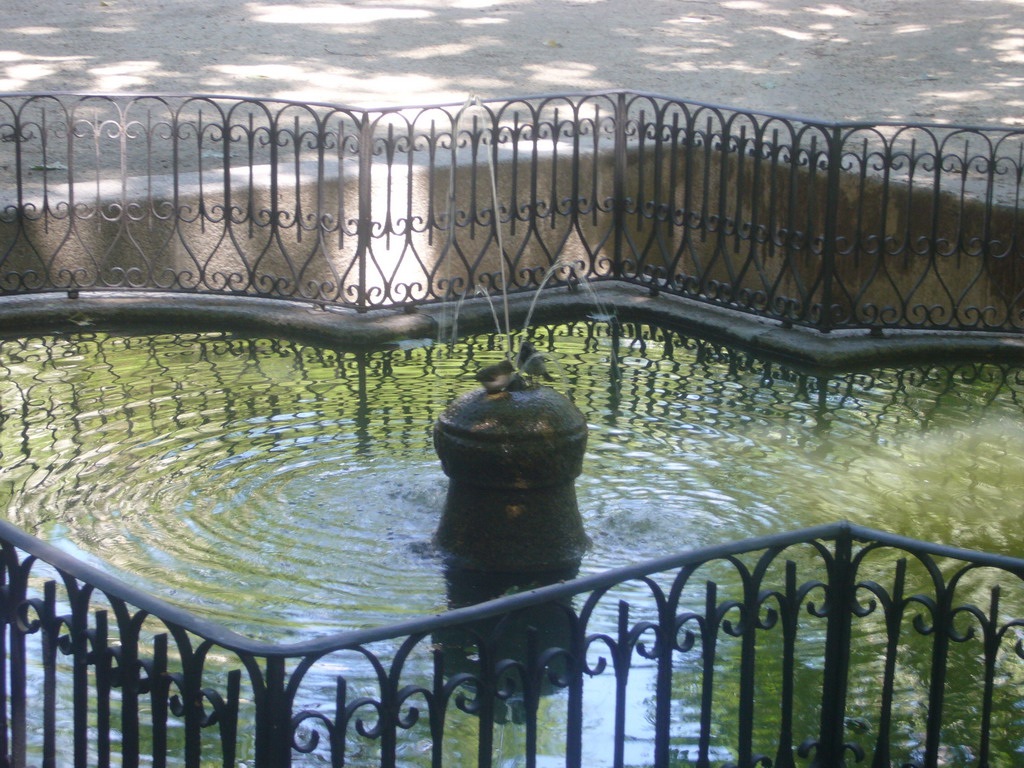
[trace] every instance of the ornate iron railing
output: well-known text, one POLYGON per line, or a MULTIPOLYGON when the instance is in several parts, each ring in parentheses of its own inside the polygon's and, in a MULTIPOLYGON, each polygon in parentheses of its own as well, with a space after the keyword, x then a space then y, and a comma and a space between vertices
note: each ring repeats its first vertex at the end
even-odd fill
POLYGON ((1023 214, 1024 130, 882 123, 836 123, 741 111, 638 93, 616 92, 485 101, 465 109, 459 106, 370 109, 208 96, 94 96, 11 93, 0 97, 0 293, 134 289, 255 295, 369 309, 452 299, 477 289, 533 290, 554 267, 553 285, 582 278, 624 280, 690 298, 819 329, 899 327, 1012 331, 1024 330, 1023 214), (492 201, 490 170, 493 166, 497 204, 492 201))
POLYGON ((1018 707, 1024 657, 1024 561, 917 542, 843 523, 684 553, 404 623, 285 646, 252 641, 143 594, 0 521, 4 562, 0 752, 8 765, 457 765, 504 765, 513 749, 523 765, 878 766, 1015 765, 1021 750, 1018 707))

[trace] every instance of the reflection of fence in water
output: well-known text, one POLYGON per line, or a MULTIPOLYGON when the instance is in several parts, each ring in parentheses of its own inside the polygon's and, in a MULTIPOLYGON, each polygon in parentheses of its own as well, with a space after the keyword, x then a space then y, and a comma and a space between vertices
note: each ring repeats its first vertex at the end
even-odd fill
MULTIPOLYGON (((788 418, 826 430, 830 421, 854 412, 859 422, 869 418, 874 426, 898 424, 916 419, 933 427, 937 412, 950 403, 990 404, 1000 401, 1024 406, 1024 373, 1018 365, 992 362, 926 363, 903 367, 888 366, 851 372, 809 371, 762 357, 727 344, 694 337, 682 331, 626 320, 615 326, 591 322, 571 323, 558 327, 559 333, 581 337, 586 351, 602 350, 609 360, 635 356, 666 364, 679 382, 679 393, 690 392, 745 413, 786 414, 788 418)), ((606 365, 602 374, 608 377, 612 407, 625 414, 655 413, 659 405, 650 392, 659 371, 649 366, 645 374, 625 379, 615 365, 606 365)), ((582 389, 574 393, 588 403, 587 411, 600 410, 589 398, 595 398, 594 390, 582 389)), ((716 425, 714 412, 701 413, 700 420, 716 425)), ((720 423, 727 425, 728 413, 720 423)))
MULTIPOLYGON (((647 762, 751 761, 762 752, 780 764, 807 765, 800 750, 831 766, 847 741, 879 761, 969 763, 988 754, 994 764, 1014 759, 1013 699, 1021 678, 1016 644, 1019 633, 1021 561, 962 553, 843 526, 707 550, 551 588, 551 605, 541 595, 519 594, 499 605, 282 648, 248 641, 145 596, 4 524, 7 680, 5 713, 9 753, 64 760, 71 754, 151 754, 275 765, 305 759, 355 765, 487 763, 516 752, 583 765, 647 762), (518 641, 495 623, 510 609, 520 609, 518 641), (63 569, 54 587, 40 587, 44 559, 63 569)), ((618 344, 623 358, 650 346, 685 384, 713 366, 727 385, 755 377, 751 406, 787 409, 796 402, 816 427, 863 395, 866 378, 885 393, 891 417, 916 385, 941 394, 983 380, 982 391, 1019 400, 1020 380, 1016 370, 987 364, 817 377, 671 331, 625 323, 618 344)), ((308 400, 325 408, 325 393, 343 391, 342 401, 353 410, 380 391, 371 383, 418 356, 427 375, 440 379, 495 346, 490 336, 472 340, 464 363, 434 357, 430 348, 361 353, 317 349, 280 341, 212 337, 210 353, 197 348, 197 335, 180 335, 182 351, 215 373, 217 355, 246 358, 245 376, 256 389, 288 367, 308 400)), ((68 405, 115 423, 97 404, 74 401, 78 388, 53 381, 64 360, 87 352, 102 361, 93 374, 131 403, 141 399, 129 376, 118 374, 116 356, 128 351, 141 366, 167 365, 145 338, 84 336, 75 348, 48 338, 4 342, 4 365, 18 385, 3 392, 23 405, 3 413, 45 412, 42 434, 90 428, 67 413, 68 405)), ((170 379, 159 396, 162 413, 186 430, 190 415, 223 407, 212 390, 199 393, 201 408, 184 402, 188 384, 170 379)), ((613 349, 613 331, 590 322, 536 332, 579 337, 584 348, 613 349)), ((644 410, 642 379, 619 381, 624 410, 644 410)), ((259 400, 242 398, 228 406, 237 420, 263 415, 259 400)), ((399 408, 365 430, 402 430, 399 408)), ((1 432, 22 441, 28 430, 9 415, 1 432)), ((143 407, 136 429, 163 414, 143 407)))
POLYGON ((822 327, 918 327, 1016 331, 1020 329, 1022 220, 1020 210, 1024 142, 1020 130, 916 125, 837 124, 744 112, 639 94, 613 93, 491 101, 475 107, 457 129, 458 105, 374 111, 269 101, 199 97, 6 97, 0 104, 0 148, 9 192, 3 208, 2 281, 3 292, 128 288, 258 295, 367 308, 450 299, 475 285, 499 286, 498 229, 502 233, 512 289, 529 291, 559 260, 569 266, 559 277, 619 278, 676 294, 789 322, 822 327), (490 200, 491 164, 497 174, 498 210, 490 200), (454 177, 454 218, 449 222, 449 182, 454 177))
MULTIPOLYGON (((228 334, 160 334, 156 337, 83 333, 74 335, 0 340, 0 453, 8 479, 13 472, 40 473, 33 484, 44 482, 55 454, 63 464, 82 458, 83 433, 108 430, 112 442, 137 432, 193 434, 218 421, 236 422, 264 418, 272 406, 263 399, 267 390, 284 379, 295 397, 329 418, 351 424, 361 452, 409 448, 420 423, 429 423, 459 388, 470 384, 481 361, 488 362, 502 343, 489 334, 462 339, 456 355, 435 346, 347 351, 274 339, 241 337, 228 334), (404 370, 448 387, 430 403, 414 403, 425 411, 412 418, 407 411, 417 397, 404 370), (206 384, 198 388, 170 368, 185 361, 206 384), (89 369, 78 368, 70 379, 60 369, 84 358, 95 361, 89 369), (160 371, 161 375, 144 379, 131 376, 132 370, 160 371), (381 398, 382 381, 392 395, 381 398)), ((624 378, 620 361, 629 357, 649 358, 662 367, 669 366, 680 393, 690 393, 746 413, 780 414, 823 430, 847 411, 890 425, 909 419, 909 413, 930 424, 945 402, 1024 403, 1024 376, 1018 366, 988 362, 930 364, 832 374, 802 371, 723 344, 689 336, 679 331, 627 320, 614 324, 584 321, 532 328, 531 334, 561 357, 565 384, 587 414, 608 410, 633 416, 656 413, 659 405, 651 390, 660 371, 654 366, 624 378)), ((718 425, 714 411, 700 413, 702 423, 718 425)), ((245 448, 228 445, 228 453, 245 448)))
MULTIPOLYGON (((427 427, 453 396, 470 384, 480 361, 491 362, 497 342, 488 335, 466 339, 455 356, 437 347, 348 352, 267 339, 249 339, 211 334, 161 335, 157 345, 148 337, 114 336, 93 333, 71 338, 29 338, 2 342, 0 455, 5 466, 0 486, 6 500, 18 495, 22 524, 28 509, 52 508, 49 483, 59 474, 62 490, 86 498, 105 486, 104 446, 136 441, 135 435, 152 435, 150 453, 218 435, 217 456, 226 461, 252 447, 253 430, 277 408, 275 397, 293 398, 348 434, 359 456, 415 451, 431 456, 427 427), (61 370, 86 356, 94 365, 66 377, 61 370), (415 382, 422 378, 437 384, 427 402, 415 382), (195 369, 185 377, 171 368, 185 360, 195 369), (133 370, 160 371, 161 375, 133 376, 133 370), (224 423, 240 425, 225 431, 224 423)), ((533 329, 537 340, 563 357, 564 384, 584 411, 612 427, 651 428, 650 419, 682 419, 701 428, 733 430, 737 414, 808 428, 790 434, 810 451, 821 447, 829 432, 844 423, 866 425, 874 440, 889 441, 895 429, 916 430, 919 423, 941 428, 971 403, 1022 403, 1020 368, 992 363, 939 364, 829 375, 799 371, 736 349, 662 328, 626 321, 619 326, 582 322, 533 329), (646 358, 652 361, 639 365, 622 361, 646 358), (666 389, 661 377, 667 376, 674 389, 666 389)))

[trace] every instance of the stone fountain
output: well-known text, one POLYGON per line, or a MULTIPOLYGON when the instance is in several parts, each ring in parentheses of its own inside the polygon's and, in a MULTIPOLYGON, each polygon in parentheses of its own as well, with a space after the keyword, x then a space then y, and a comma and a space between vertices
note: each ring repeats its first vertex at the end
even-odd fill
POLYGON ((589 543, 578 507, 574 482, 581 472, 588 430, 584 416, 568 398, 550 387, 539 385, 528 372, 540 358, 524 342, 518 367, 506 362, 495 367, 506 374, 497 383, 492 371, 484 370, 478 377, 485 387, 457 397, 440 416, 433 429, 434 446, 449 482, 445 507, 434 540, 447 556, 449 566, 460 570, 512 574, 575 571, 589 543))

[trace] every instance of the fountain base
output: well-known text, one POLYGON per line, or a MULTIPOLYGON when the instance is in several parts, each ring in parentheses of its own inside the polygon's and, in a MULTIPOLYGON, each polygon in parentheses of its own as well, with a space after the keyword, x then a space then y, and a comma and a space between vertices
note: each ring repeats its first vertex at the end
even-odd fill
POLYGON ((455 399, 435 423, 433 444, 450 479, 446 504, 434 541, 448 555, 449 565, 463 569, 500 572, 545 571, 575 567, 590 544, 578 509, 574 482, 581 472, 588 427, 582 413, 563 395, 547 387, 534 387, 490 394, 481 389, 455 399))

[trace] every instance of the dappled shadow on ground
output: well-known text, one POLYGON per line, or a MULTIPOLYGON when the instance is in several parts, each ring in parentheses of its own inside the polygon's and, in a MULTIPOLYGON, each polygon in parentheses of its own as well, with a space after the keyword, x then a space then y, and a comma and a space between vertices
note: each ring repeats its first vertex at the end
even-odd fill
POLYGON ((343 3, 302 0, 239 3, 235 0, 90 0, 77 6, 16 0, 5 15, 5 41, 0 47, 0 90, 210 92, 372 105, 460 101, 470 92, 491 96, 622 87, 755 109, 787 112, 829 119, 851 118, 1024 124, 1022 0, 951 0, 938 6, 919 0, 894 4, 886 0, 806 4, 798 0, 646 0, 386 0, 343 3))

